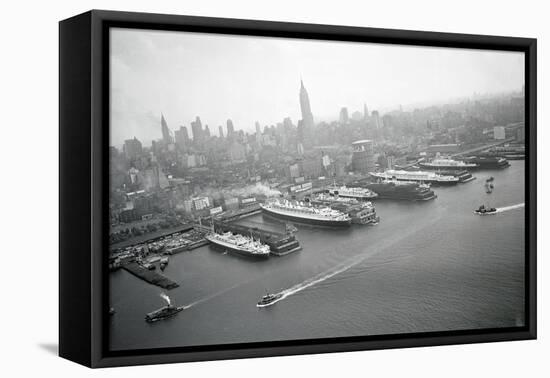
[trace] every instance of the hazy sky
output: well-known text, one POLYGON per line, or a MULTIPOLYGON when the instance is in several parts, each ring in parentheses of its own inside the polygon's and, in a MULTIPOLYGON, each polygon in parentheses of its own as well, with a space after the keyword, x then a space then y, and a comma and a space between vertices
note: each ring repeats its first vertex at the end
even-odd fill
POLYGON ((170 128, 175 131, 182 124, 190 129, 190 122, 200 115, 203 125, 208 124, 213 135, 218 135, 218 125, 225 125, 228 118, 232 119, 236 129, 254 130, 255 121, 259 121, 262 126, 276 124, 289 115, 296 124, 300 117, 299 97, 300 79, 302 77, 309 94, 313 114, 316 119, 337 119, 341 107, 347 106, 350 114, 367 104, 370 111, 377 109, 391 109, 403 105, 419 103, 440 102, 477 93, 491 93, 521 89, 524 82, 524 62, 523 53, 341 42, 206 34, 198 33, 111 29, 111 145, 121 145, 124 140, 135 136, 147 145, 154 139, 161 138, 159 114, 163 113, 170 128))

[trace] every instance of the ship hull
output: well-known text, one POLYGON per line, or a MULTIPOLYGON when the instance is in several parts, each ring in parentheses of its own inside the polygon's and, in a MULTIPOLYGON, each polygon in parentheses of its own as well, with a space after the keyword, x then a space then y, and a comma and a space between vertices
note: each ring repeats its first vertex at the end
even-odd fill
POLYGON ((377 197, 376 195, 372 196, 361 196, 350 194, 346 194, 338 193, 339 197, 347 198, 351 199, 355 199, 359 201, 369 201, 374 199, 377 197))
POLYGON ((456 185, 459 181, 458 179, 445 181, 446 180, 428 179, 419 179, 412 177, 402 177, 390 176, 392 177, 380 176, 374 175, 374 177, 381 179, 394 179, 398 181, 411 181, 419 183, 428 183, 434 186, 451 186, 456 185))
POLYGON ((266 303, 262 303, 260 302, 255 305, 259 308, 261 308, 268 307, 275 304, 276 303, 281 300, 285 298, 284 297, 282 294, 275 299, 271 301, 266 303))
POLYGON ((227 244, 220 243, 219 241, 209 239, 213 246, 220 250, 230 252, 230 253, 245 257, 250 258, 261 260, 267 259, 269 257, 269 253, 263 254, 255 254, 238 248, 238 247, 227 244))
POLYGON ((433 191, 429 190, 418 192, 413 188, 397 188, 390 184, 368 184, 367 187, 371 190, 375 191, 378 195, 378 199, 396 200, 411 201, 427 201, 434 200, 437 196, 433 191))
POLYGON ((482 212, 474 211, 474 214, 481 216, 485 216, 494 215, 498 212, 496 211, 486 212, 482 212))
POLYGON ((148 315, 145 320, 149 323, 153 323, 162 320, 169 318, 174 316, 180 312, 185 308, 181 307, 176 307, 169 313, 164 314, 160 315, 148 315))
POLYGON ((351 224, 351 219, 342 221, 315 219, 297 216, 292 214, 282 213, 276 212, 268 208, 262 207, 262 211, 266 214, 280 219, 290 220, 294 222, 313 225, 333 227, 349 227, 351 224))
POLYGON ((448 165, 434 165, 423 163, 419 163, 419 166, 422 168, 434 171, 443 170, 474 170, 479 169, 479 165, 476 164, 460 166, 448 165))

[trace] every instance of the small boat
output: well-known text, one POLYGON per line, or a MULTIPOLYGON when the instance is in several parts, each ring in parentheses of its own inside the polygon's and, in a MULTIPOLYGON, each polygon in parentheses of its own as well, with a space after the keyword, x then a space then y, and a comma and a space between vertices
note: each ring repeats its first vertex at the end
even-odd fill
POLYGON ((257 304, 257 307, 266 307, 271 305, 282 299, 283 295, 282 293, 272 294, 267 293, 269 294, 264 295, 257 304))
POLYGON ((478 209, 474 210, 474 214, 481 215, 489 215, 496 214, 497 210, 497 209, 493 207, 489 208, 484 206, 486 205, 481 205, 478 209))
POLYGON ((161 320, 166 319, 175 315, 184 310, 184 306, 174 306, 171 302, 170 298, 166 294, 162 293, 160 295, 167 303, 167 305, 149 313, 145 317, 145 322, 152 323, 161 320))

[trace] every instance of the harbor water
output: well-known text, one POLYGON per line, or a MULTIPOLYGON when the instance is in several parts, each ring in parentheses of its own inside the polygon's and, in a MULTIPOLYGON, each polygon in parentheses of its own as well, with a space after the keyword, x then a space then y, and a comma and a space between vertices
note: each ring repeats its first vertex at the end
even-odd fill
MULTIPOLYGON (((511 161, 511 167, 501 170, 475 171, 476 180, 455 186, 434 188, 438 199, 420 203, 384 200, 374 202, 381 222, 374 226, 353 225, 345 230, 297 225, 297 238, 304 249, 293 254, 256 261, 224 253, 207 246, 172 256, 164 274, 181 285, 167 293, 175 304, 186 308, 175 317, 151 324, 144 321, 144 315, 164 305, 161 288, 151 285, 120 269, 110 274, 110 305, 117 311, 109 320, 110 348, 117 350, 352 336, 519 326, 524 324, 524 300, 525 216, 524 161, 511 161), (284 298, 272 306, 257 309, 256 303, 267 292, 284 292, 284 298), (472 212, 482 204, 500 209, 494 216, 477 216, 472 212), (484 189, 485 178, 494 177, 494 192, 488 195, 484 189)), ((284 223, 259 214, 240 220, 242 224, 283 231, 284 223)))

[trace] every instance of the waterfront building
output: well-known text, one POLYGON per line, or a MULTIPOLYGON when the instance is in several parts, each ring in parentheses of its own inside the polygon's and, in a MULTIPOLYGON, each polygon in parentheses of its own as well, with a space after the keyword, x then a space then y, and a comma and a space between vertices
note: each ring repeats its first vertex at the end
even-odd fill
POLYGON ((205 125, 204 133, 203 133, 205 138, 209 139, 211 135, 210 133, 209 126, 207 125, 205 125))
POLYGON ((395 163, 395 156, 391 155, 389 155, 386 157, 387 161, 387 169, 392 170, 394 169, 395 163))
POLYGON ((222 138, 224 137, 223 133, 223 129, 221 125, 218 127, 219 137, 222 138))
POLYGON ((506 139, 506 131, 504 126, 494 126, 493 130, 494 132, 494 139, 497 140, 501 140, 506 139))
POLYGON ((427 152, 436 154, 437 153, 443 153, 441 154, 450 153, 455 153, 459 151, 460 149, 460 145, 458 144, 433 144, 428 146, 427 151, 427 152))
POLYGON ((352 168, 354 172, 361 173, 368 173, 373 171, 375 167, 374 151, 373 140, 360 140, 352 143, 352 168))
POLYGON ((296 163, 289 165, 289 176, 292 178, 296 178, 300 176, 300 166, 296 163))

